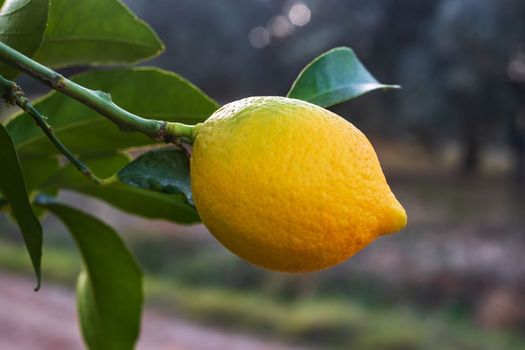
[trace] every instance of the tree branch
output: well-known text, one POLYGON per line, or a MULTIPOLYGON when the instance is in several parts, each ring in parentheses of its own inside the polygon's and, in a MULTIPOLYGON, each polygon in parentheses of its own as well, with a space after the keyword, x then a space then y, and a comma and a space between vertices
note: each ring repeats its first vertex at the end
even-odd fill
POLYGON ((109 93, 91 90, 72 81, 66 78, 49 68, 37 62, 17 51, 5 44, 0 42, 0 59, 8 64, 38 80, 52 88, 80 102, 94 110, 114 123, 123 131, 138 131, 156 140, 168 143, 172 142, 178 138, 182 137, 193 140, 193 126, 180 123, 176 123, 142 118, 121 108, 112 101, 109 93))
POLYGON ((32 117, 49 139, 61 153, 83 173, 89 180, 98 185, 104 185, 114 180, 112 178, 104 179, 99 178, 83 163, 70 151, 67 148, 57 137, 54 133, 51 125, 47 122, 47 118, 44 116, 29 103, 27 98, 21 88, 15 83, 6 79, 0 75, 0 93, 2 98, 9 104, 18 106, 32 117))

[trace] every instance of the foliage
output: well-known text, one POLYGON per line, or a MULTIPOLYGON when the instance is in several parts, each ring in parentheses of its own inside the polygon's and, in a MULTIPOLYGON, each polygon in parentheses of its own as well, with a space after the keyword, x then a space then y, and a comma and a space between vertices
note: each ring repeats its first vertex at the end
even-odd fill
POLYGON ((41 263, 43 234, 42 233, 42 228, 32 209, 25 185, 24 179, 16 150, 12 141, 4 126, 0 124, 0 148, 2 151, 0 154, 0 163, 10 171, 0 171, 0 189, 2 194, 7 202, 11 207, 14 216, 19 224, 24 239, 35 270, 37 281, 37 289, 39 288, 41 277, 41 263))
POLYGON ((118 179, 122 182, 132 186, 158 192, 172 194, 182 194, 188 204, 193 205, 192 194, 189 170, 189 160, 185 150, 172 148, 158 149, 145 153, 119 171, 117 175, 118 179))
MULTIPOLYGON (((49 0, 27 1, 21 0, 9 1, 3 2, 0 12, 0 40, 27 55, 33 56, 41 45, 48 20, 49 6, 49 0)), ((4 64, 0 64, 0 74, 10 78, 14 77, 19 74, 15 69, 11 68, 4 64)))
POLYGON ((104 0, 76 1, 72 2, 68 0, 52 0, 50 7, 49 20, 42 45, 36 54, 36 59, 41 63, 51 67, 62 67, 83 64, 91 64, 132 63, 156 56, 164 50, 164 45, 149 25, 139 19, 119 0, 108 1, 104 0))
MULTIPOLYGON (((105 176, 104 186, 97 186, 77 172, 73 165, 60 162, 60 153, 33 122, 32 116, 26 113, 15 114, 0 129, 0 163, 8 170, 0 173, 0 206, 13 214, 20 227, 39 282, 42 244, 42 230, 37 216, 47 211, 60 218, 75 239, 83 259, 84 269, 79 278, 77 292, 80 320, 87 346, 92 349, 132 349, 138 337, 142 304, 142 279, 140 270, 116 233, 109 227, 90 215, 57 202, 55 197, 63 189, 70 189, 102 200, 122 210, 147 218, 160 218, 183 224, 198 222, 198 215, 192 205, 187 153, 177 148, 153 150, 131 161, 131 156, 138 148, 155 146, 159 141, 140 134, 127 134, 99 115, 100 110, 79 103, 57 92, 51 92, 32 103, 36 111, 45 115, 53 133, 97 174, 105 176)), ((74 76, 72 80, 78 84, 79 95, 90 93, 113 101, 127 111, 149 120, 195 124, 203 121, 218 108, 218 104, 196 87, 175 73, 148 67, 131 67, 136 63, 159 55, 165 47, 153 30, 136 16, 119 0, 85 0, 72 2, 67 0, 5 0, 0 13, 0 40, 12 47, 50 67, 69 67, 81 65, 104 65, 123 64, 127 67, 94 70, 74 76)), ((350 49, 340 48, 323 55, 305 68, 295 83, 290 94, 326 107, 345 101, 372 90, 389 87, 378 83, 365 68, 350 49)), ((12 78, 18 73, 4 64, 0 68, 1 75, 12 78)), ((22 95, 17 105, 23 108, 28 106, 22 95)), ((60 91, 59 82, 53 81, 49 84, 60 91)))
POLYGON ((328 107, 359 96, 367 92, 379 89, 387 89, 398 88, 398 86, 380 84, 376 80, 359 61, 352 49, 342 47, 331 50, 320 56, 310 63, 298 76, 287 96, 293 98, 304 100, 324 107, 328 107))
POLYGON ((85 340, 89 347, 93 349, 132 349, 139 335, 142 300, 142 275, 138 266, 120 239, 112 229, 98 220, 75 209, 45 199, 41 204, 62 220, 69 229, 75 240, 81 253, 85 267, 78 279, 77 289, 79 313, 85 340))

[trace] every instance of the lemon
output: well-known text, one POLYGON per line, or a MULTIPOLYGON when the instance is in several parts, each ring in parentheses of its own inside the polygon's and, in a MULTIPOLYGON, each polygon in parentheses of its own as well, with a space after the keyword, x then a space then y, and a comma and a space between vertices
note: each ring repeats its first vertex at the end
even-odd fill
POLYGON ((325 109, 303 101, 281 97, 251 97, 227 104, 214 113, 207 121, 196 126, 191 162, 191 181, 195 205, 205 226, 228 249, 245 260, 269 269, 288 272, 305 272, 318 270, 335 265, 349 258, 380 235, 400 230, 406 225, 407 219, 405 211, 391 191, 385 179, 373 147, 364 135, 348 121, 325 109))

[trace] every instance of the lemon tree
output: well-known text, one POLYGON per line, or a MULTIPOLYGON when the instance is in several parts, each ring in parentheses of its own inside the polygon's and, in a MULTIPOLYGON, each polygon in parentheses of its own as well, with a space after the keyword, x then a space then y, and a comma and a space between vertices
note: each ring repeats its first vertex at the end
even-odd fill
POLYGON ((325 108, 377 89, 394 89, 398 86, 381 84, 364 67, 351 49, 343 47, 331 50, 314 59, 299 75, 286 96, 249 97, 220 106, 198 88, 177 74, 154 67, 133 67, 136 63, 159 55, 165 47, 151 27, 138 18, 119 0, 4 0, 0 12, 0 95, 7 105, 14 105, 21 109, 0 125, 0 211, 17 222, 36 275, 36 290, 41 284, 43 230, 39 220, 47 211, 61 220, 72 235, 84 263, 77 287, 79 319, 86 346, 91 349, 133 349, 139 336, 143 298, 142 271, 116 232, 96 217, 60 202, 57 195, 65 189, 100 199, 121 210, 149 219, 160 219, 186 224, 202 222, 225 247, 247 261, 272 270, 291 272, 315 271, 341 263, 381 235, 398 231, 406 225, 406 213, 389 188, 372 145, 355 126, 325 108), (27 99, 22 88, 13 81, 22 72, 47 85, 52 91, 34 101, 27 99), (58 74, 54 69, 82 64, 121 65, 68 77, 58 74), (132 159, 129 150, 146 149, 139 157, 132 159))

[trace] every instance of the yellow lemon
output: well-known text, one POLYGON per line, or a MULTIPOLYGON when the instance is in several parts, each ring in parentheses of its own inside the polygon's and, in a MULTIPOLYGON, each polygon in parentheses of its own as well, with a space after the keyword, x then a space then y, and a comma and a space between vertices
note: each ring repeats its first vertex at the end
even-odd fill
POLYGON ((380 235, 401 230, 407 223, 406 213, 389 188, 373 148, 365 136, 349 122, 328 110, 303 101, 281 97, 252 97, 227 104, 214 113, 206 122, 196 125, 191 164, 191 180, 195 204, 202 220, 212 234, 233 253, 257 265, 277 271, 300 272, 314 271, 332 266, 346 260, 380 235))

